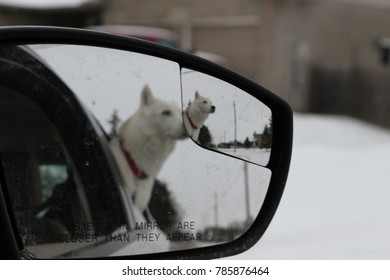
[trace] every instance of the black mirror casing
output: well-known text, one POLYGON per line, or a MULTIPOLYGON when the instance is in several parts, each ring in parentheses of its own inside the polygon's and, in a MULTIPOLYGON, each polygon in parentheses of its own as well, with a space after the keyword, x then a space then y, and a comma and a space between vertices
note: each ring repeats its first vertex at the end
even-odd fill
MULTIPOLYGON (((272 153, 266 166, 272 173, 270 184, 263 204, 259 213, 249 230, 237 239, 231 242, 214 246, 194 249, 161 253, 118 257, 122 259, 190 259, 220 258, 240 253, 252 247, 264 233, 269 225, 280 202, 287 179, 292 148, 292 137, 293 131, 292 112, 288 104, 279 97, 252 81, 234 72, 208 61, 181 51, 136 39, 109 34, 77 29, 46 27, 5 27, 0 29, 0 47, 5 46, 40 44, 63 44, 82 45, 116 49, 126 51, 130 51, 174 61, 179 64, 181 69, 185 68, 201 72, 229 83, 247 92, 270 108, 272 112, 273 131, 272 144, 272 153)), ((24 257, 20 253, 23 249, 23 245, 18 236, 18 232, 6 189, 4 177, 1 171, 0 216, 0 244, 2 257, 8 259, 24 257)), ((88 114, 84 114, 79 106, 77 112, 88 121, 88 114)))

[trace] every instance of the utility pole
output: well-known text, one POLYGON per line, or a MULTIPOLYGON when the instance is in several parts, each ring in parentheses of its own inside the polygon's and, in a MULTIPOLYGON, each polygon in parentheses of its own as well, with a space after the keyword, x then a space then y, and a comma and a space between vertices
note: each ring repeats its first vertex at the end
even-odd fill
POLYGON ((233 101, 234 117, 234 152, 236 152, 237 138, 237 129, 236 114, 236 108, 235 101, 233 101))
POLYGON ((246 214, 246 219, 247 223, 249 223, 251 219, 250 214, 250 209, 249 188, 248 171, 248 164, 245 160, 244 165, 244 176, 245 190, 246 214))
POLYGON ((214 199, 215 201, 214 206, 215 222, 215 227, 218 227, 219 222, 218 207, 219 209, 218 204, 218 194, 216 191, 214 194, 214 199))

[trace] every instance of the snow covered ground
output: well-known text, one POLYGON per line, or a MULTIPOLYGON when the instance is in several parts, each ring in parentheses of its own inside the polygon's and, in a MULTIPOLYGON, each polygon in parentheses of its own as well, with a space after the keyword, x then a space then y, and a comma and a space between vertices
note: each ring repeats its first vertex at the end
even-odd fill
POLYGON ((347 117, 326 116, 295 114, 294 148, 289 178, 282 201, 273 221, 263 237, 251 250, 232 258, 239 259, 317 259, 321 260, 338 259, 390 259, 390 131, 347 117))

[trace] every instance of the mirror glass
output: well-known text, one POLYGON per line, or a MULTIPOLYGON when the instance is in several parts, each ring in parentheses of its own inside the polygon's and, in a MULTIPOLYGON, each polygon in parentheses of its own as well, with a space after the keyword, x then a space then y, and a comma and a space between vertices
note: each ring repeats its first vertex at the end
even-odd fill
POLYGON ((272 144, 272 115, 270 109, 261 102, 247 93, 236 87, 214 77, 195 71, 188 69, 182 69, 181 73, 182 77, 182 87, 185 127, 190 137, 201 146, 248 161, 265 166, 269 161, 272 144))
POLYGON ((175 62, 136 53, 97 47, 66 45, 31 45, 20 47, 12 46, 12 51, 0 51, 9 60, 27 57, 36 63, 25 65, 35 78, 43 74, 42 81, 57 90, 48 90, 26 74, 23 80, 29 90, 25 90, 0 78, 0 91, 2 98, 0 105, 0 128, 8 133, 0 142, 1 159, 21 238, 29 252, 39 258, 72 258, 145 254, 210 246, 235 240, 248 229, 259 212, 268 189, 271 173, 268 169, 258 165, 267 165, 270 147, 256 146, 256 135, 264 135, 267 125, 272 133, 272 117, 269 109, 248 94, 227 83, 194 71, 183 69, 175 62), (209 107, 210 114, 201 124, 209 129, 209 138, 201 131, 197 137, 189 131, 185 118, 188 104, 203 95, 213 102, 209 107), (61 80, 89 115, 90 125, 83 127, 78 125, 78 116, 73 116, 72 98, 62 92, 61 80), (58 106, 54 114, 47 113, 52 109, 42 105, 40 94, 58 106), (16 178, 15 170, 30 180, 23 182, 16 178), (58 80, 44 76, 43 68, 56 76, 58 80), (92 140, 85 140, 85 133, 95 135, 92 140), (110 168, 102 168, 98 162, 107 162, 110 168), (20 139, 28 139, 31 145, 20 139))

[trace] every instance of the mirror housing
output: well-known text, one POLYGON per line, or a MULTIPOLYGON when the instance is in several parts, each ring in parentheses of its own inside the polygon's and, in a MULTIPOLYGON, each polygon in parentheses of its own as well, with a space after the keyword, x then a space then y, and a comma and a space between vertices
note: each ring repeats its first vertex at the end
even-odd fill
MULTIPOLYGON (((225 151, 217 151, 217 153, 231 156, 235 158, 264 166, 271 174, 268 188, 262 205, 251 224, 243 234, 236 239, 213 246, 157 253, 147 252, 135 255, 123 255, 118 258, 167 259, 177 258, 184 259, 217 258, 237 254, 253 246, 264 233, 272 219, 280 201, 287 178, 290 162, 292 143, 292 112, 288 104, 274 94, 250 80, 234 72, 208 61, 180 51, 140 40, 108 34, 85 30, 48 27, 10 27, 8 28, 0 28, 0 48, 6 48, 10 46, 42 44, 87 46, 136 53, 172 62, 178 65, 182 72, 187 71, 196 72, 234 87, 254 100, 262 103, 268 108, 272 117, 272 147, 269 157, 266 161, 259 163, 255 160, 243 158, 225 151)), ((2 167, 1 178, 1 197, 5 200, 0 200, 1 214, 0 224, 7 238, 0 239, 1 243, 7 244, 7 250, 9 258, 17 256, 26 257, 22 252, 25 247, 19 233, 17 222, 17 218, 13 213, 12 200, 7 189, 7 182, 4 175, 4 167, 2 167), (16 243, 19 252, 15 252, 15 246, 8 245, 16 243)), ((104 133, 88 110, 79 101, 75 96, 69 95, 66 102, 74 103, 72 110, 76 108, 74 117, 83 119, 91 134, 89 137, 97 138, 104 133)), ((99 144, 96 152, 107 162, 113 161, 112 155, 99 144)), ((16 63, 12 59, 2 56, 0 59, 0 63, 16 63)), ((133 201, 126 201, 125 211, 129 211, 128 207, 133 207, 133 201)), ((119 171, 107 166, 106 170, 114 174, 119 171)), ((193 98, 197 97, 196 91, 189 90, 193 98)), ((146 104, 150 98, 146 95, 142 98, 146 104)), ((189 100, 184 100, 184 90, 182 107, 189 100)), ((113 182, 118 178, 113 175, 113 182)), ((218 106, 212 105, 216 111, 218 106)), ((99 254, 99 258, 106 257, 99 254)), ((262 126, 268 124, 262 122, 262 126)), ((235 100, 230 99, 229 103, 235 100)), ((3 67, 2 71, 7 71, 3 67)), ((119 184, 118 180, 115 184, 119 184)))

